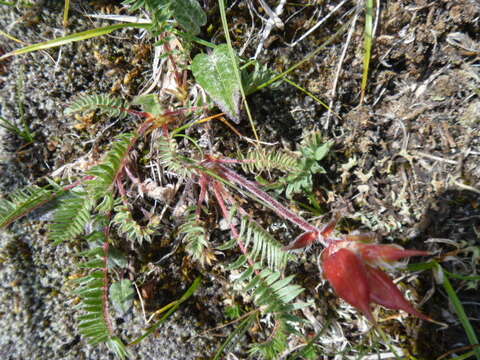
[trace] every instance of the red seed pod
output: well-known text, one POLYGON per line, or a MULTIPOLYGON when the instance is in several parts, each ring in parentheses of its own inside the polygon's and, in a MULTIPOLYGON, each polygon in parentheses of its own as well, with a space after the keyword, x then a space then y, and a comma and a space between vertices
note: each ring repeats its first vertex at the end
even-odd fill
POLYGON ((402 310, 427 321, 431 321, 431 319, 418 311, 408 302, 400 291, 387 274, 380 270, 366 265, 366 271, 370 293, 370 301, 390 309, 397 310, 402 310))
POLYGON ((311 245, 317 240, 318 236, 318 232, 310 231, 311 232, 306 232, 300 235, 292 242, 288 245, 283 248, 285 251, 303 248, 311 245))
POLYGON ((331 284, 338 296, 342 298, 353 306, 362 311, 370 321, 374 322, 370 307, 370 292, 368 280, 364 265, 357 255, 348 249, 342 248, 330 255, 327 251, 325 257, 322 256, 323 260, 323 266, 324 276, 331 284))
POLYGON ((362 257, 365 261, 370 262, 374 264, 378 262, 387 261, 396 261, 405 258, 413 256, 426 256, 431 254, 427 251, 413 250, 404 250, 401 246, 395 245, 362 244, 359 247, 359 251, 362 257))

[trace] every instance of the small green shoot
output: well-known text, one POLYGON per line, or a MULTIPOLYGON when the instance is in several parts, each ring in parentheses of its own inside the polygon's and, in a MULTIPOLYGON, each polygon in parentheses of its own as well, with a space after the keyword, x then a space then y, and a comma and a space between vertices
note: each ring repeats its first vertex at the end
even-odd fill
POLYGON ((68 25, 68 21, 70 5, 70 0, 65 0, 64 6, 63 21, 63 26, 66 28, 68 25))
POLYGON ((16 134, 25 141, 25 142, 30 143, 34 140, 34 136, 27 127, 20 128, 19 126, 5 118, 1 116, 0 117, 0 127, 2 127, 8 131, 16 134))
POLYGON ((372 53, 373 39, 373 14, 374 10, 373 8, 374 4, 374 0, 366 0, 365 18, 364 37, 364 43, 363 66, 363 70, 361 88, 361 96, 360 103, 363 103, 368 82, 368 78, 371 58, 372 53))
POLYGON ((181 304, 189 299, 197 290, 201 283, 201 277, 197 277, 189 288, 181 297, 181 298, 175 301, 168 305, 169 309, 167 313, 158 321, 147 329, 147 331, 141 336, 131 342, 128 346, 132 346, 141 342, 145 338, 152 334, 157 328, 167 320, 169 316, 175 312, 181 304))

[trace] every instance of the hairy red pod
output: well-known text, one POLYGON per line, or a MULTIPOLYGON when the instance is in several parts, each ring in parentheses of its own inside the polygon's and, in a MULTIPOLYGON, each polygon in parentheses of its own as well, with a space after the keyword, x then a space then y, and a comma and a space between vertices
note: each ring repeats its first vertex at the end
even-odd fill
POLYGON ((377 261, 396 261, 405 258, 413 256, 426 256, 431 254, 427 251, 413 250, 406 250, 401 247, 397 245, 389 245, 367 244, 361 244, 359 247, 359 251, 362 257, 365 261, 374 263, 377 261))
POLYGON ((300 235, 293 241, 288 245, 283 248, 285 251, 298 249, 310 246, 311 245, 317 240, 319 235, 318 232, 310 231, 311 232, 306 232, 300 235))
POLYGON ((327 254, 323 259, 323 266, 324 276, 330 283, 338 295, 350 304, 363 312, 370 321, 374 321, 370 308, 370 289, 365 266, 355 253, 344 248, 337 251, 331 255, 327 254))
POLYGON ((369 305, 373 303, 395 310, 403 310, 422 319, 427 320, 432 320, 418 311, 410 304, 386 273, 369 265, 389 261, 393 261, 410 256, 429 255, 426 251, 408 250, 392 245, 373 245, 349 241, 339 241, 328 246, 322 254, 324 276, 331 284, 337 295, 364 313, 370 321, 374 322, 369 305))
POLYGON ((397 310, 402 310, 410 314, 425 320, 431 321, 431 319, 418 311, 408 302, 400 291, 387 274, 380 270, 367 265, 365 269, 367 276, 370 292, 370 301, 390 309, 397 310))

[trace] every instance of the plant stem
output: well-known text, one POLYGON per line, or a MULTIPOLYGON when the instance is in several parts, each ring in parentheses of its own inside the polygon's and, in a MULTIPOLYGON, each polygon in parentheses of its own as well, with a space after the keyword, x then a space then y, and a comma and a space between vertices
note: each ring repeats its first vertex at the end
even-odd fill
POLYGON ((221 174, 228 180, 236 184, 250 192, 261 200, 281 217, 290 221, 306 231, 318 232, 320 230, 309 223, 304 219, 283 205, 264 191, 258 187, 258 185, 253 182, 246 179, 232 170, 222 165, 218 165, 221 170, 221 174))

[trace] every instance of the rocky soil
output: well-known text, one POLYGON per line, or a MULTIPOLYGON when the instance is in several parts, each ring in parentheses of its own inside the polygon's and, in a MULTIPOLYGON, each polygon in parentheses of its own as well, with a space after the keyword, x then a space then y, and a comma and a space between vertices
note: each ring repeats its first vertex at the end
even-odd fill
MULTIPOLYGON (((480 4, 474 0, 393 0, 381 2, 366 96, 361 100, 364 15, 360 10, 357 22, 316 56, 288 75, 289 79, 332 106, 333 115, 311 97, 285 82, 251 95, 249 99, 260 138, 294 150, 303 133, 318 130, 335 144, 323 165, 328 172, 316 179, 316 194, 324 211, 340 210, 344 213, 343 230, 375 231, 387 242, 394 242, 406 247, 432 250, 448 271, 471 275, 480 271, 480 4), (349 35, 351 44, 343 51, 349 35)), ((132 28, 51 50, 13 57, 0 64, 0 116, 28 126, 36 135, 32 144, 0 127, 0 192, 5 194, 48 175, 61 166, 75 162, 87 154, 101 155, 105 142, 133 124, 106 120, 75 119, 64 115, 65 106, 81 93, 112 93, 130 99, 140 91, 150 75, 153 53, 148 36, 132 28)), ((2 359, 111 359, 105 348, 88 346, 76 331, 70 283, 65 280, 77 273, 71 256, 82 247, 76 243, 53 247, 47 240, 49 209, 41 209, 0 234, 0 354, 2 359)), ((146 304, 153 310, 179 297, 199 272, 205 279, 201 289, 160 331, 134 348, 135 359, 209 359, 229 331, 222 329, 220 338, 204 332, 227 321, 222 311, 228 287, 215 267, 204 269, 191 265, 181 249, 160 265, 155 263, 175 246, 164 250, 158 244, 141 251, 144 287, 156 294, 146 304), (186 266, 194 269, 188 276, 183 273, 186 266)), ((426 323, 382 310, 377 313, 396 348, 419 359, 433 359, 453 349, 468 345, 468 340, 443 289, 430 272, 398 274, 410 298, 442 325, 426 323)), ((289 1, 280 17, 286 25, 282 30, 274 27, 257 59, 279 73, 306 57, 355 15, 357 2, 348 1, 326 22, 294 47, 290 45, 329 13, 341 1, 289 1)), ((308 319, 332 324, 321 343, 327 357, 349 342, 355 356, 389 352, 375 348, 367 333, 368 327, 357 312, 340 301, 319 276, 316 260, 321 249, 314 248, 289 267, 289 273, 298 273, 298 283, 306 288, 305 300, 310 297, 316 306, 307 315, 308 319)), ((68 29, 62 27, 63 1, 39 1, 35 7, 12 7, 0 5, 0 29, 28 44, 110 24, 84 15, 95 12, 120 13, 115 1, 73 1, 68 29)), ((234 4, 227 15, 232 25, 233 45, 246 58, 255 55, 263 23, 246 1, 234 4)), ((453 283, 473 325, 480 329, 480 301, 478 283, 458 280, 453 283)), ((125 336, 139 336, 145 323, 138 300, 134 309, 116 324, 125 336)), ((216 1, 200 1, 207 11, 212 29, 200 35, 211 42, 223 42, 216 1)), ((218 149, 228 149, 239 140, 218 121, 209 128, 218 149)), ((20 45, 0 34, 0 53, 17 49, 20 45)), ((237 127, 241 133, 252 135, 247 118, 237 127)), ((278 237, 285 243, 296 233, 290 230, 278 237)), ((236 357, 246 358, 244 351, 237 349, 236 357)), ((277 2, 267 1, 274 9, 277 2)))

